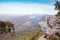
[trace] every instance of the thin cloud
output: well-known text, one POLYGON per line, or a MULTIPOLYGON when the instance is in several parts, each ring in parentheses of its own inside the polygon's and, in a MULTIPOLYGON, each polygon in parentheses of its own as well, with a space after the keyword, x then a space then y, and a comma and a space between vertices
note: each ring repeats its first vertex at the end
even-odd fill
POLYGON ((19 15, 24 15, 37 14, 47 14, 52 15, 56 14, 56 10, 55 12, 54 7, 53 5, 49 5, 39 4, 28 4, 16 3, 9 3, 7 4, 1 4, 0 7, 0 14, 3 13, 1 14, 6 14, 19 15))

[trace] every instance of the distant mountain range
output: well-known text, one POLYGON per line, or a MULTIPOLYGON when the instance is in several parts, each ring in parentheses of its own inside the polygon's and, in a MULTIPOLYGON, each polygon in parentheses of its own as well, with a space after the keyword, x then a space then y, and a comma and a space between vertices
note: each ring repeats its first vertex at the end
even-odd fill
MULTIPOLYGON (((39 27, 38 22, 43 21, 45 20, 45 16, 51 16, 52 17, 52 15, 40 15, 40 14, 34 14, 34 15, 25 15, 25 16, 0 15, 0 20, 2 20, 2 21, 10 21, 15 24, 14 24, 17 29, 17 27, 24 27, 23 25, 31 25, 35 27, 39 27), (28 24, 25 23, 28 23, 28 24)), ((26 26, 25 27, 26 27, 26 26)))

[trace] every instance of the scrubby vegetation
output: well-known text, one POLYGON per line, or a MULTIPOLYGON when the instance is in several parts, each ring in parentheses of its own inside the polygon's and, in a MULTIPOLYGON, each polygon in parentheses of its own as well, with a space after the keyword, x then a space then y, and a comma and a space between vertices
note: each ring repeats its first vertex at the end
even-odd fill
POLYGON ((14 31, 15 30, 14 25, 13 23, 9 22, 0 21, 0 34, 5 34, 13 32, 11 31, 13 30, 14 31))
POLYGON ((37 29, 39 30, 35 30, 25 35, 24 35, 17 40, 37 40, 38 38, 39 37, 43 34, 41 30, 37 29))
POLYGON ((59 40, 57 38, 53 36, 50 36, 46 39, 49 40, 59 40))
POLYGON ((0 39, 3 40, 9 40, 15 35, 15 31, 14 24, 8 21, 7 22, 1 21, 0 22, 0 39))

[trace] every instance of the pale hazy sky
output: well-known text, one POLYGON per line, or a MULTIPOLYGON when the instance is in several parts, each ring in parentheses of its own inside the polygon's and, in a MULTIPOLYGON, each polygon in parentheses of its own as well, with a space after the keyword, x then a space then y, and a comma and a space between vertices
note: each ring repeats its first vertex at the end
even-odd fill
POLYGON ((53 0, 52 2, 51 1, 48 2, 48 0, 44 0, 43 1, 39 3, 39 1, 37 2, 38 1, 35 2, 31 0, 32 1, 26 1, 28 0, 23 1, 15 2, 17 0, 13 1, 6 1, 6 2, 3 0, 2 2, 1 0, 0 7, 0 14, 4 14, 15 15, 23 15, 36 14, 48 14, 52 15, 56 14, 56 10, 54 10, 54 6, 53 2, 54 4, 53 0), (52 3, 50 4, 49 3, 49 2, 52 3), (47 3, 45 2, 47 1, 47 3))

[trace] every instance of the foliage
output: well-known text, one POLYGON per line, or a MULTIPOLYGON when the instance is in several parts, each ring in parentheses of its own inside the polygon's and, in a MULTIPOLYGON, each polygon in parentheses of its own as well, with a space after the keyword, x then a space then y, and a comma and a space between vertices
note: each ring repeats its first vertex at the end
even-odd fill
POLYGON ((56 15, 56 16, 60 16, 60 12, 59 11, 56 15))
POLYGON ((32 31, 33 32, 26 34, 28 35, 24 35, 20 38, 17 40, 37 40, 38 35, 40 38, 41 34, 42 36, 42 31, 40 30, 36 30, 32 31), (40 35, 40 36, 39 36, 39 35, 40 35))
POLYGON ((46 39, 49 40, 59 40, 57 38, 53 36, 50 36, 46 39))
POLYGON ((9 22, 0 21, 0 33, 2 34, 7 33, 11 33, 11 30, 15 30, 14 25, 13 23, 12 25, 12 23, 8 21, 9 22))
POLYGON ((55 9, 60 11, 60 2, 59 1, 55 1, 57 2, 53 5, 55 5, 55 9))

